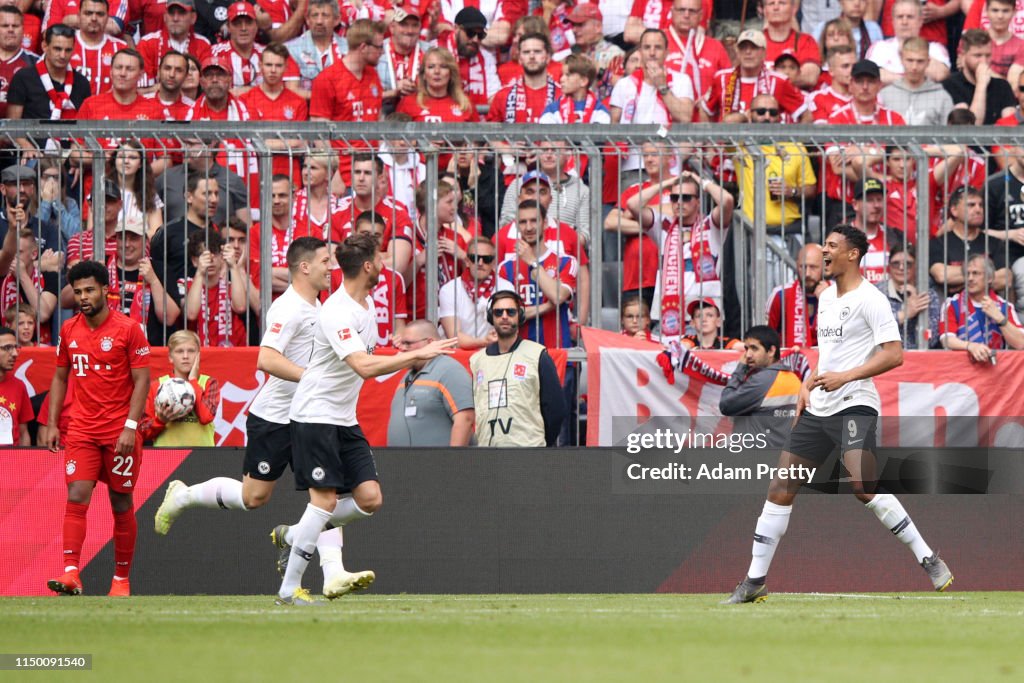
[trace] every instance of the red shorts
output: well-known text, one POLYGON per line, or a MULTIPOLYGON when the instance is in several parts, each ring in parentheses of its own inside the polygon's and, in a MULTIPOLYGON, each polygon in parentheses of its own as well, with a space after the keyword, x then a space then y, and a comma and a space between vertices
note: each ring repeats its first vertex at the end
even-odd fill
POLYGON ((131 493, 137 484, 141 466, 143 440, 141 434, 137 433, 135 447, 131 454, 123 456, 115 453, 117 437, 94 439, 81 434, 69 434, 64 450, 66 482, 81 481, 101 481, 107 483, 110 490, 120 493, 131 493))

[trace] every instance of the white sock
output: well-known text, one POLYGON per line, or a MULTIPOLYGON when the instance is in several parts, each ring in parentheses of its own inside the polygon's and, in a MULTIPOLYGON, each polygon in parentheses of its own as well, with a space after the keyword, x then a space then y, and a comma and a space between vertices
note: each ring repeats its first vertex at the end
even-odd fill
POLYGON ((330 520, 333 525, 337 527, 343 526, 353 521, 364 519, 372 515, 372 513, 365 512, 357 505, 352 497, 344 497, 339 499, 330 520))
POLYGON ((329 519, 330 513, 311 504, 307 504, 306 510, 297 524, 291 526, 293 540, 287 569, 279 593, 280 597, 290 597, 296 589, 300 587, 303 574, 316 546, 316 540, 329 519))
POLYGON ((762 578, 766 576, 778 545, 787 530, 792 507, 779 505, 766 501, 761 514, 757 521, 752 551, 752 559, 747 576, 754 579, 762 578))
POLYGON ((345 571, 342 560, 343 536, 341 527, 323 531, 319 536, 316 543, 317 551, 320 557, 320 564, 323 571, 325 584, 338 574, 345 571))
POLYGON ((225 477, 218 477, 189 487, 179 494, 176 501, 183 508, 194 507, 231 509, 236 510, 247 510, 243 502, 241 481, 225 477))
POLYGON ((865 506, 872 511, 879 520, 883 524, 913 552, 918 562, 933 555, 933 551, 924 540, 902 505, 894 495, 889 493, 879 493, 865 506))

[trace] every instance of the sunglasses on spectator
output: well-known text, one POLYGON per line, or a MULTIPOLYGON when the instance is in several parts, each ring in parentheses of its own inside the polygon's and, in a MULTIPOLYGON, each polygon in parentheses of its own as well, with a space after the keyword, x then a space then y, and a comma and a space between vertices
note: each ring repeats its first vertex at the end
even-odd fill
POLYGON ((465 32, 468 39, 472 40, 477 39, 484 40, 487 36, 487 31, 483 29, 463 29, 465 32))
POLYGON ((755 114, 759 116, 766 116, 766 115, 774 117, 779 115, 780 111, 778 108, 753 108, 752 111, 755 114))
POLYGON ((496 308, 492 309, 493 316, 496 318, 505 317, 516 317, 518 314, 518 309, 513 307, 514 308, 496 308))
POLYGON ((692 201, 696 199, 698 195, 690 194, 670 194, 670 201, 675 203, 676 202, 682 202, 687 203, 692 201))
POLYGON ((1018 85, 1018 91, 1024 93, 1024 85, 1018 85))
POLYGON ((471 262, 476 263, 480 263, 489 264, 493 263, 496 256, 492 255, 468 254, 467 257, 471 262))

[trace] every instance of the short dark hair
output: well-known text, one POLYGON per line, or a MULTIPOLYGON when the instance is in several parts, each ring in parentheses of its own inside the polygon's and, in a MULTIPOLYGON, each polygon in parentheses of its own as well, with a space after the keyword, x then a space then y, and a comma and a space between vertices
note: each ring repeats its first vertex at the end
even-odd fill
POLYGON ((47 45, 51 43, 53 38, 56 37, 70 38, 74 40, 76 36, 75 30, 71 27, 62 23, 49 26, 44 32, 42 42, 47 45))
POLYGON ((639 40, 637 42, 638 47, 642 41, 644 37, 650 34, 656 34, 660 36, 666 47, 667 47, 669 43, 667 36, 665 32, 657 28, 646 28, 642 33, 639 40))
POLYGON ((250 228, 249 224, 237 216, 232 216, 228 219, 227 228, 230 230, 234 230, 248 234, 250 228))
POLYGON ((777 361, 780 357, 781 340, 779 333, 774 329, 766 325, 755 325, 748 329, 744 335, 744 339, 753 339, 757 341, 767 350, 774 348, 773 358, 777 361))
POLYGON ((297 271, 301 263, 312 259, 318 249, 326 247, 327 243, 323 240, 319 238, 310 236, 305 236, 294 239, 287 249, 286 259, 290 273, 297 271))
POLYGON ((380 215, 371 210, 367 210, 358 214, 353 224, 354 231, 360 224, 367 222, 384 227, 386 230, 387 224, 383 216, 380 215))
POLYGON ((961 185, 956 188, 949 196, 947 208, 950 211, 969 196, 974 197, 983 197, 982 192, 976 188, 968 185, 961 185))
POLYGON ((69 270, 67 279, 69 284, 73 287, 76 282, 84 279, 93 278, 100 286, 109 286, 109 281, 108 270, 105 265, 97 261, 88 260, 90 261, 82 261, 76 264, 69 270))
POLYGON ((188 70, 188 63, 189 57, 190 56, 176 50, 170 49, 161 57, 158 64, 158 68, 163 66, 164 63, 168 58, 179 57, 186 61, 186 73, 188 70))
POLYGON ((186 180, 186 189, 187 193, 193 193, 197 190, 199 183, 208 180, 215 180, 217 179, 205 172, 195 171, 188 174, 186 180))
POLYGON ((580 76, 588 81, 588 88, 592 88, 597 80, 597 66, 594 61, 583 55, 579 54, 570 54, 563 62, 563 68, 568 73, 580 76))
POLYGON ((280 173, 272 174, 272 183, 280 182, 284 181, 289 182, 290 185, 293 185, 293 180, 289 175, 280 173))
POLYGON ((529 32, 531 33, 526 33, 519 38, 517 42, 517 46, 521 47, 524 42, 528 40, 536 40, 541 41, 545 48, 546 52, 550 55, 552 51, 551 42, 549 36, 539 32, 529 32))
POLYGON ((378 241, 375 236, 362 234, 358 236, 354 234, 345 239, 336 249, 336 258, 345 278, 354 278, 358 276, 366 262, 372 261, 376 258, 378 250, 378 241))
POLYGON ((533 199, 528 199, 520 202, 517 207, 517 220, 518 218, 518 212, 524 209, 538 209, 542 222, 547 220, 547 211, 540 201, 533 199))
POLYGON ((829 234, 835 233, 843 236, 851 247, 858 250, 858 264, 868 251, 869 242, 865 232, 859 228, 850 224, 845 223, 841 223, 836 225, 829 230, 829 234))
POLYGON ((373 162, 378 173, 382 173, 384 169, 384 164, 383 160, 379 155, 369 152, 359 152, 352 155, 352 163, 353 167, 357 163, 369 161, 373 162))
POLYGON ((15 15, 23 20, 24 19, 24 15, 18 7, 10 5, 0 7, 0 13, 5 13, 15 15))
POLYGON ((635 305, 640 305, 642 315, 650 316, 650 308, 646 301, 639 295, 635 294, 632 294, 624 297, 621 303, 620 313, 620 317, 625 314, 625 310, 629 307, 635 305))
MULTIPOLYGON (((286 46, 279 42, 272 42, 265 46, 262 54, 271 54, 279 57, 283 59, 287 62, 290 54, 286 46)), ((262 55, 261 60, 262 62, 262 55)))
POLYGON ((213 254, 219 254, 224 245, 224 240, 220 233, 215 230, 210 230, 206 232, 202 231, 194 231, 188 236, 187 251, 188 258, 198 258, 203 252, 208 250, 213 254))
POLYGON ((0 336, 7 335, 17 336, 14 330, 8 327, 4 326, 0 326, 0 336))
POLYGON ((109 14, 109 0, 81 0, 80 6, 86 2, 91 2, 101 4, 106 8, 109 14))
MULTIPOLYGON (((113 55, 111 59, 111 63, 121 55, 126 55, 135 59, 138 63, 140 69, 145 69, 145 64, 144 59, 140 52, 132 48, 122 48, 113 55)), ((100 0, 83 0, 88 1, 96 2, 100 0)))
POLYGON ((914 258, 916 261, 916 250, 914 244, 909 242, 898 242, 891 247, 889 251, 889 258, 890 260, 897 255, 901 253, 906 253, 910 258, 914 258))
POLYGON ((960 52, 964 53, 974 47, 979 47, 989 45, 992 43, 991 37, 985 29, 977 28, 967 30, 962 33, 960 40, 960 52))
POLYGON ((947 116, 947 125, 954 126, 954 125, 967 126, 972 126, 976 124, 976 116, 971 110, 963 108, 953 108, 947 116))

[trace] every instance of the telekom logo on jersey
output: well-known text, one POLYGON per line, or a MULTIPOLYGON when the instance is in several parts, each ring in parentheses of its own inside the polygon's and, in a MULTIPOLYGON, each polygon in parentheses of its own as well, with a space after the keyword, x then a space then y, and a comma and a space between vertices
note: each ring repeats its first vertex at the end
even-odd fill
POLYGON ((72 356, 72 365, 75 370, 75 376, 82 377, 86 376, 86 372, 90 367, 94 370, 101 370, 99 369, 111 370, 110 364, 95 364, 90 366, 88 354, 80 353, 74 353, 72 356))

